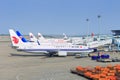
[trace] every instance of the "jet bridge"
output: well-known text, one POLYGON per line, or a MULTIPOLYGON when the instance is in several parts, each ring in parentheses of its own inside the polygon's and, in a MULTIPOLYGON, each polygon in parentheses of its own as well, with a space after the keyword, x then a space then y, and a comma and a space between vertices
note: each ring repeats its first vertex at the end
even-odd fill
POLYGON ((112 44, 116 45, 114 46, 117 47, 117 50, 120 51, 120 30, 111 30, 113 33, 113 35, 112 44))

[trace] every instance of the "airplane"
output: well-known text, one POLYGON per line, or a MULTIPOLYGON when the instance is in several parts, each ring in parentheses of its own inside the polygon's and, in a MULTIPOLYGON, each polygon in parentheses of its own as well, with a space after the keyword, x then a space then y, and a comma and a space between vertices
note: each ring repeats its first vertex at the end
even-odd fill
POLYGON ((88 48, 87 46, 79 45, 74 45, 70 43, 61 43, 63 44, 59 43, 40 43, 39 41, 35 42, 30 42, 26 40, 24 41, 25 38, 20 35, 18 36, 19 35, 15 32, 14 31, 13 29, 9 29, 10 37, 13 45, 17 45, 17 48, 15 48, 19 51, 21 51, 33 53, 45 53, 47 55, 51 56, 55 55, 62 56, 66 56, 70 54, 82 53, 86 52, 90 53, 88 52, 92 52, 96 49, 92 48, 88 48))
MULTIPOLYGON (((38 33, 38 38, 39 40, 44 39, 45 39, 41 33, 38 33)), ((63 34, 64 38, 62 39, 67 40, 68 38, 64 32, 63 34)))
POLYGON ((65 38, 66 36, 64 38, 64 39, 51 38, 47 39, 43 37, 41 33, 38 33, 38 40, 31 32, 29 33, 30 41, 33 42, 37 41, 37 40, 43 43, 67 43, 69 41, 65 38))

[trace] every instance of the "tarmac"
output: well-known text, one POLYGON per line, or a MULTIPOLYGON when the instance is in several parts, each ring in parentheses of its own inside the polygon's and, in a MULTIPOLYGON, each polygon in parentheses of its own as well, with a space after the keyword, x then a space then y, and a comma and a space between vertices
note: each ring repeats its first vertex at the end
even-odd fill
MULTIPOLYGON (((59 57, 47 57, 43 55, 39 55, 22 52, 19 52, 12 48, 11 47, 11 42, 7 41, 0 41, 0 80, 88 80, 85 78, 81 77, 81 76, 70 73, 70 69, 77 66, 90 67, 90 66, 93 67, 97 65, 104 66, 109 64, 116 65, 114 64, 119 64, 119 62, 111 62, 107 63, 97 62, 93 60, 92 61, 90 57, 84 58, 75 58, 75 56, 59 57)), ((120 53, 119 52, 115 53, 111 52, 110 55, 112 57, 119 57, 120 55, 120 53)), ((109 53, 108 51, 107 53, 109 53)))

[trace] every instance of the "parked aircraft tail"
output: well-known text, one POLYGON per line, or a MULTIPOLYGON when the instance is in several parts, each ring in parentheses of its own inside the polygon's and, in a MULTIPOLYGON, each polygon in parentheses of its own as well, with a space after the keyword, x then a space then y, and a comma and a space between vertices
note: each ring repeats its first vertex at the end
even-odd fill
POLYGON ((24 42, 28 42, 24 36, 18 31, 16 31, 17 36, 24 42))
MULTIPOLYGON (((21 37, 18 36, 13 29, 9 29, 10 37, 12 42, 12 47, 17 47, 23 43, 23 41, 21 41, 21 39, 20 39, 21 37)), ((23 39, 22 40, 23 40, 23 39)))
POLYGON ((63 35, 65 40, 68 39, 68 38, 64 32, 63 35))
POLYGON ((91 33, 91 36, 94 37, 94 33, 91 33))
MULTIPOLYGON (((16 31, 16 33, 20 40, 24 43, 28 42, 27 43, 29 42, 30 43, 25 45, 27 45, 31 44, 30 45, 32 44, 33 46, 34 43, 32 43, 25 38, 19 31, 16 31)), ((40 45, 39 41, 37 39, 33 42, 35 42, 36 45, 37 42, 37 45, 40 45)), ((34 38, 36 37, 31 33, 34 38)))
POLYGON ((37 39, 30 31, 29 35, 31 43, 32 42, 38 41, 37 40, 37 39))
POLYGON ((39 41, 38 40, 35 42, 34 43, 32 42, 27 41, 26 38, 25 39, 19 31, 16 31, 16 32, 12 29, 9 29, 10 36, 12 43, 12 47, 17 48, 21 48, 25 47, 23 48, 30 46, 35 46, 40 45, 39 41))
POLYGON ((44 39, 45 39, 40 32, 39 34, 38 32, 38 38, 39 40, 44 39))

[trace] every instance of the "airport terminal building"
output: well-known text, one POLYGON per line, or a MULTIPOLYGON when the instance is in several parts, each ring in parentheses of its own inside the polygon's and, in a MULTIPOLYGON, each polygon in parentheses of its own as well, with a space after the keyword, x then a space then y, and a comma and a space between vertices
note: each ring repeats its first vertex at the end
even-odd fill
POLYGON ((113 33, 113 39, 112 43, 116 45, 118 51, 120 51, 120 30, 111 30, 113 33))

